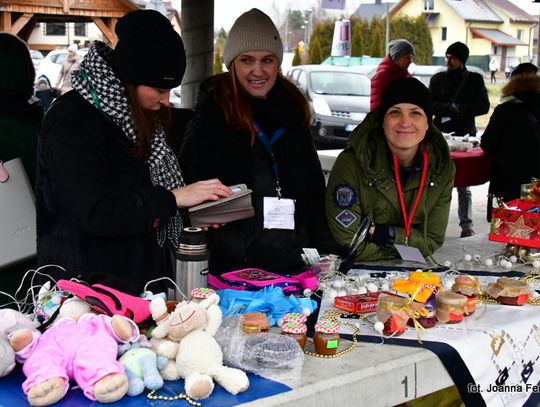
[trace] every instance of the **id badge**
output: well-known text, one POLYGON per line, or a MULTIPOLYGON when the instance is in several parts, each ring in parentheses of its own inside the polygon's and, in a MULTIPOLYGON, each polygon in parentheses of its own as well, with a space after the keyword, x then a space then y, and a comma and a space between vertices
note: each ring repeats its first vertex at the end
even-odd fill
POLYGON ((294 215, 295 213, 295 204, 294 200, 285 198, 279 199, 275 197, 264 197, 263 204, 263 208, 264 222, 263 227, 266 229, 278 229, 295 230, 295 225, 294 215))

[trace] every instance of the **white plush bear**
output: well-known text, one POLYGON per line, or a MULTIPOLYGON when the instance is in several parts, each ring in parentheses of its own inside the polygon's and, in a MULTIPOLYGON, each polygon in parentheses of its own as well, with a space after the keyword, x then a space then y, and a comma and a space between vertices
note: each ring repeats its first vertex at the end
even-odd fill
POLYGON ((223 366, 223 356, 222 351, 214 336, 221 323, 222 313, 218 305, 219 297, 215 292, 201 301, 184 301, 178 304, 173 312, 169 314, 165 302, 162 298, 155 298, 150 305, 150 309, 157 326, 152 332, 151 342, 156 353, 169 359, 167 366, 160 372, 164 379, 169 380, 185 379, 185 388, 187 396, 198 400, 206 398, 213 392, 214 386, 213 379, 231 393, 236 394, 246 390, 249 386, 249 380, 244 372, 238 369, 223 366))

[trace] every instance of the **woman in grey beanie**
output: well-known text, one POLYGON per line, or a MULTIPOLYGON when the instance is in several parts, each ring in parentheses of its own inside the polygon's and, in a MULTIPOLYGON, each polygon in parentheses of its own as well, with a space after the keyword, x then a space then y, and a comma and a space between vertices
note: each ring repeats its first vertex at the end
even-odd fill
POLYGON ((229 71, 211 78, 201 85, 195 117, 188 126, 180 155, 183 174, 188 182, 213 177, 218 178, 227 185, 246 184, 251 189, 255 214, 253 218, 230 223, 219 229, 209 231, 207 236, 210 253, 210 272, 215 275, 241 268, 259 268, 282 274, 298 272, 304 267, 301 257, 303 247, 315 247, 327 253, 335 248, 324 216, 324 179, 310 133, 310 114, 308 104, 298 89, 278 72, 283 56, 283 45, 277 29, 269 17, 258 9, 252 9, 239 17, 231 28, 224 51, 224 59, 229 71))

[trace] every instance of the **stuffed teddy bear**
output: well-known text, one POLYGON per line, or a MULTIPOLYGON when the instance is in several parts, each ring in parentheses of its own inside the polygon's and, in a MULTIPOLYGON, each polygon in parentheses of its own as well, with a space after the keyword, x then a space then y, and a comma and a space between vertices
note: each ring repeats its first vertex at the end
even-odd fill
POLYGON ((17 331, 24 328, 29 330, 31 335, 37 335, 37 323, 20 312, 12 309, 0 309, 0 378, 9 374, 14 370, 16 360, 14 351, 9 341, 12 334, 17 331))
POLYGON ((29 403, 34 406, 43 406, 55 403, 64 397, 69 387, 69 380, 75 380, 87 398, 103 403, 109 403, 119 400, 128 392, 128 379, 121 363, 116 360, 118 351, 118 342, 126 342, 139 339, 139 330, 134 322, 120 315, 110 316, 88 312, 90 310, 81 299, 65 300, 60 309, 60 315, 54 322, 41 336, 36 338, 27 330, 19 330, 11 336, 10 341, 17 355, 24 360, 23 371, 27 378, 23 384, 23 390, 27 396, 29 403))
POLYGON ((163 386, 163 379, 158 370, 164 368, 168 361, 165 357, 156 355, 154 351, 150 349, 152 345, 145 336, 141 335, 139 341, 131 343, 121 344, 119 347, 120 362, 124 366, 129 383, 129 387, 127 393, 128 396, 136 396, 142 393, 145 388, 156 390, 163 386))
POLYGON ((166 356, 169 360, 165 369, 161 370, 162 376, 167 380, 185 379, 185 390, 187 395, 193 399, 199 400, 206 398, 214 391, 214 380, 232 394, 236 394, 245 390, 249 387, 249 380, 245 372, 238 369, 223 366, 223 354, 214 336, 221 322, 222 314, 218 305, 219 297, 214 291, 207 298, 191 301, 183 301, 169 314, 164 300, 160 298, 151 301, 150 310, 157 327, 153 329, 151 341, 154 349, 158 355, 166 356))

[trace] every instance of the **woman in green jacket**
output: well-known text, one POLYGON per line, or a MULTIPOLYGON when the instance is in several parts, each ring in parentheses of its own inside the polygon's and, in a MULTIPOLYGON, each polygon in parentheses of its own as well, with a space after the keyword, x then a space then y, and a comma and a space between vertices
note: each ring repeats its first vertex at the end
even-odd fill
POLYGON ((338 157, 330 175, 326 196, 326 207, 328 224, 337 242, 344 245, 349 245, 365 216, 370 215, 372 222, 365 240, 357 249, 355 261, 369 261, 399 257, 394 243, 415 247, 425 256, 429 256, 442 245, 447 227, 455 169, 449 154, 448 146, 441 133, 432 123, 432 106, 428 89, 416 78, 401 78, 393 81, 384 92, 379 109, 371 112, 350 136, 350 145, 338 157))

